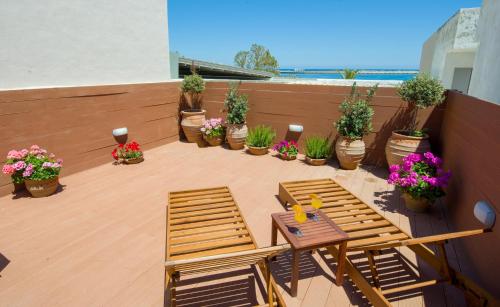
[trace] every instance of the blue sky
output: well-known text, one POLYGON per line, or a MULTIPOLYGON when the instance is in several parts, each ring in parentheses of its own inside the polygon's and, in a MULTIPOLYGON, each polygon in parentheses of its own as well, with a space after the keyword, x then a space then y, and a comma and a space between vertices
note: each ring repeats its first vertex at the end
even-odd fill
POLYGON ((226 64, 233 64, 234 55, 240 50, 248 49, 252 43, 258 43, 267 47, 278 60, 281 67, 341 67, 364 68, 418 68, 422 43, 439 27, 461 7, 480 7, 482 0, 384 0, 380 1, 368 0, 236 0, 168 0, 169 33, 170 51, 177 51, 183 56, 226 64))

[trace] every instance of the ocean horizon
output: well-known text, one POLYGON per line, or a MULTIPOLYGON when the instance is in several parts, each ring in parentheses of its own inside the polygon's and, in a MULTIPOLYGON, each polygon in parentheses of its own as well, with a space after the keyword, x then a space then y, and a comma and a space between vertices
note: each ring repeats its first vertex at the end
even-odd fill
MULTIPOLYGON (((342 74, 337 72, 343 70, 343 68, 324 68, 326 67, 318 68, 311 67, 305 68, 284 67, 279 69, 280 73, 280 77, 304 79, 343 79, 342 74)), ((360 68, 358 73, 355 79, 362 80, 398 80, 402 81, 414 78, 418 72, 418 69, 403 68, 399 69, 379 68, 368 68, 364 69, 360 68)))

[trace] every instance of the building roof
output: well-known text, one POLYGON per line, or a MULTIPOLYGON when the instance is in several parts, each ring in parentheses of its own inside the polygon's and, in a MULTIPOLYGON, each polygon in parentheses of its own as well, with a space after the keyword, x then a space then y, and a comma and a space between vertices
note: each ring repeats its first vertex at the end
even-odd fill
POLYGON ((193 59, 183 57, 179 57, 179 77, 183 78, 183 76, 191 73, 192 67, 194 65, 196 72, 204 78, 221 79, 268 79, 274 76, 274 74, 269 72, 248 69, 227 65, 209 62, 193 59))

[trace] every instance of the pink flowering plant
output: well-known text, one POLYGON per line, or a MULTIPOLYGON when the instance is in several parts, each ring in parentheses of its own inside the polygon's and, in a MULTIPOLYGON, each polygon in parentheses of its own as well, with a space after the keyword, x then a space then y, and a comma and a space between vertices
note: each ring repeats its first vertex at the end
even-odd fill
POLYGON ((442 170, 442 160, 430 152, 422 154, 414 153, 404 157, 401 165, 391 165, 389 169, 390 173, 387 183, 394 184, 403 192, 408 194, 415 199, 426 199, 433 203, 438 198, 445 195, 444 189, 447 185, 452 173, 442 170))
POLYGON ((289 158, 297 156, 298 152, 298 146, 296 142, 292 140, 293 141, 288 141, 284 140, 274 146, 273 149, 281 155, 286 158, 289 158))
POLYGON ((2 172, 7 175, 10 175, 14 183, 23 183, 25 179, 38 180, 50 179, 58 176, 62 167, 62 159, 55 159, 54 154, 48 154, 46 150, 36 145, 32 145, 30 149, 14 150, 9 151, 7 155, 6 160, 2 168, 2 172))
POLYGON ((223 135, 224 131, 221 118, 212 118, 207 120, 206 120, 201 130, 204 135, 208 137, 219 137, 223 135))

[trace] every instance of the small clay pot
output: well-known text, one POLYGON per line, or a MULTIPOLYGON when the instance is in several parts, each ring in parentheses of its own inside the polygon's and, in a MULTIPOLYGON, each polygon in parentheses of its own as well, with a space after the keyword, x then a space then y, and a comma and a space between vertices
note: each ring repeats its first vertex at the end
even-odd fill
POLYGON ((305 160, 309 165, 318 166, 325 165, 327 161, 327 159, 314 159, 306 156, 305 160))
POLYGON ((206 136, 204 135, 203 137, 206 142, 211 146, 219 146, 221 145, 223 141, 223 137, 222 136, 212 137, 206 136))
POLYGON ((268 153, 268 147, 258 147, 248 146, 247 144, 248 150, 248 152, 253 155, 264 155, 268 153))
POLYGON ((411 195, 407 193, 403 193, 402 198, 404 199, 406 207, 407 208, 413 212, 422 213, 428 210, 428 209, 431 204, 429 200, 424 198, 414 199, 411 195))
POLYGON ((286 156, 282 154, 279 154, 279 157, 283 160, 292 161, 290 160, 294 160, 298 157, 296 155, 294 156, 286 155, 286 156))
POLYGON ((126 164, 136 164, 140 163, 144 161, 144 157, 137 157, 139 158, 125 159, 124 158, 123 163, 126 164))
POLYGON ((42 180, 34 180, 26 179, 25 182, 26 188, 28 191, 34 198, 45 197, 49 196, 56 192, 59 185, 58 177, 54 177, 54 178, 42 180))

